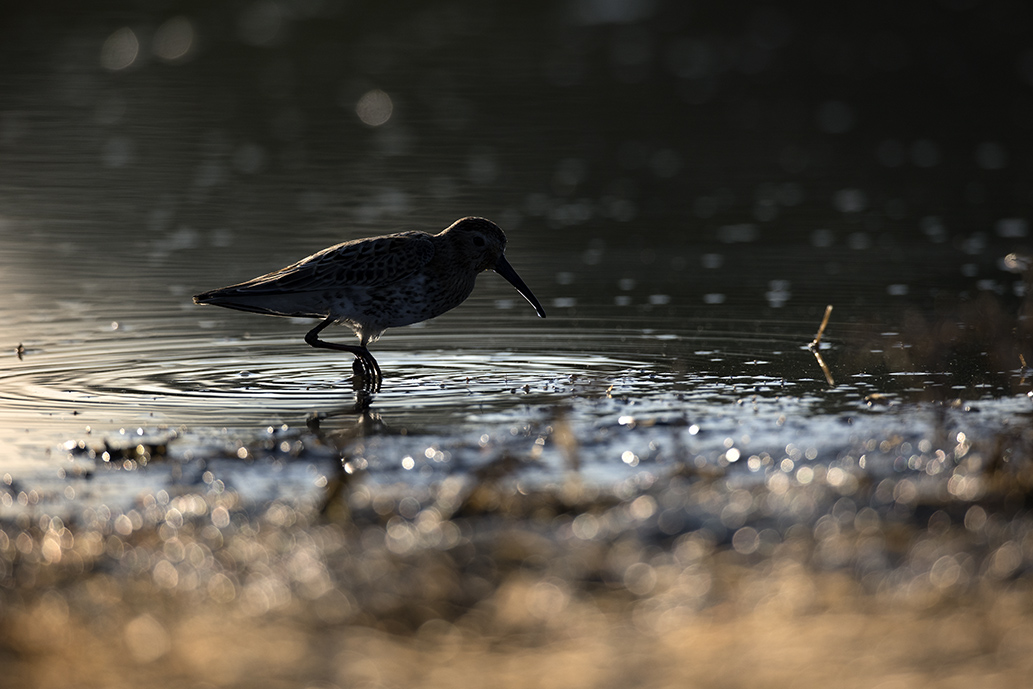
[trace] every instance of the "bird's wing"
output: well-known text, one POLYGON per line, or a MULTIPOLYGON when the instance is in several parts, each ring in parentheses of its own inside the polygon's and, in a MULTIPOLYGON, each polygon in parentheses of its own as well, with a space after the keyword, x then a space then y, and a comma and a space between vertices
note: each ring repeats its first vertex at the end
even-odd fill
POLYGON ((279 270, 232 287, 254 295, 293 292, 315 291, 347 286, 376 286, 389 284, 402 279, 419 270, 431 260, 434 254, 434 246, 429 234, 411 231, 377 237, 350 241, 330 247, 279 270))

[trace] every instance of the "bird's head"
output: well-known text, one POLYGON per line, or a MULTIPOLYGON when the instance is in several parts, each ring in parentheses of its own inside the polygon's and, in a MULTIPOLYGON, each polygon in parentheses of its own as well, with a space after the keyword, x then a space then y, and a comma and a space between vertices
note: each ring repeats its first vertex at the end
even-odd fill
POLYGON ((466 217, 457 221, 440 234, 447 236, 462 257, 479 272, 490 269, 498 273, 514 286, 521 295, 533 306, 540 317, 545 318, 544 309, 527 286, 508 262, 504 254, 507 240, 505 234, 499 226, 487 219, 476 217, 466 217))

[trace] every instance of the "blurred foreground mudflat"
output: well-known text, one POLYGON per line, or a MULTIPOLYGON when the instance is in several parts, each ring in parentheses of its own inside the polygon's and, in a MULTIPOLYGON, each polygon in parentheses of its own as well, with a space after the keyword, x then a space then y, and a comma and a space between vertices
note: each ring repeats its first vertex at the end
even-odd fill
MULTIPOLYGON (((117 517, 98 508, 71 528, 56 517, 20 517, 0 530, 0 655, 6 687, 384 687, 486 684, 502 687, 641 686, 716 687, 1023 687, 1033 672, 1032 520, 1027 509, 1033 478, 1029 429, 982 444, 962 437, 911 456, 912 463, 943 454, 952 469, 930 484, 913 473, 877 483, 836 463, 790 477, 776 470, 760 481, 732 471, 683 465, 603 491, 572 476, 554 485, 529 491, 518 479, 528 459, 504 456, 471 478, 451 478, 423 488, 373 484, 360 473, 328 476, 319 498, 248 505, 217 481, 172 496, 162 490, 117 517)), ((870 461, 901 453, 901 440, 888 438, 870 451, 870 461)))

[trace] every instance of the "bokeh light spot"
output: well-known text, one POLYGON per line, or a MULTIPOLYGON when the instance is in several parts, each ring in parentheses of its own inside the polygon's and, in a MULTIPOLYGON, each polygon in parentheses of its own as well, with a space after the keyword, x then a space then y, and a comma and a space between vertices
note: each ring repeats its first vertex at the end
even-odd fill
POLYGON ((759 533, 752 527, 747 526, 739 529, 735 532, 732 538, 732 545, 734 550, 741 554, 748 555, 754 553, 758 548, 760 544, 759 533))
POLYGON ((975 158, 977 163, 980 168, 988 170, 999 170, 1005 167, 1008 161, 1008 155, 1006 150, 1000 143, 993 141, 985 141, 978 145, 975 152, 975 158))
POLYGON ((383 125, 391 118, 393 111, 393 102, 389 95, 381 90, 375 89, 367 92, 360 97, 356 107, 356 113, 361 121, 368 126, 377 127, 383 125))
POLYGON ((189 56, 194 47, 196 33, 192 24, 186 17, 178 16, 166 21, 156 30, 153 41, 153 51, 156 57, 167 62, 178 62, 189 56))
POLYGON ((127 649, 134 660, 139 663, 149 663, 163 656, 170 650, 171 644, 170 637, 166 629, 160 622, 150 615, 144 614, 128 622, 124 629, 124 639, 127 649))
POLYGON ((111 71, 119 71, 127 68, 135 62, 139 53, 139 42, 134 32, 129 27, 124 27, 117 30, 106 39, 101 50, 100 62, 103 67, 111 71))

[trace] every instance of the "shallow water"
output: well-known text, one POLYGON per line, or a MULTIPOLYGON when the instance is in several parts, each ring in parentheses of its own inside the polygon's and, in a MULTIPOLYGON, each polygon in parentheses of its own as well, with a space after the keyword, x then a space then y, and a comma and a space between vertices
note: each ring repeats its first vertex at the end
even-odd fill
MULTIPOLYGON (((27 592, 70 561, 108 569, 116 582, 144 575, 193 615, 196 590, 246 616, 268 612, 271 600, 350 601, 335 623, 376 626, 397 616, 391 597, 419 558, 447 551, 458 588, 482 593, 446 608, 433 595, 404 609, 409 632, 429 615, 461 624, 486 605, 505 610, 510 572, 608 606, 593 586, 642 598, 628 625, 667 610, 700 611, 749 597, 689 587, 683 574, 703 564, 716 582, 729 573, 724 556, 757 575, 786 563, 853 576, 863 591, 914 603, 1028 580, 1031 375, 1029 260, 1031 62, 1019 6, 931 3, 844 18, 785 6, 707 7, 668 2, 573 0, 551 6, 421 5, 403 13, 334 2, 106 11, 51 17, 20 8, 0 22, 0 295, 0 503, 2 574, 27 592), (336 242, 404 229, 438 231, 460 216, 492 217, 508 232, 507 257, 549 312, 544 321, 503 280, 487 272, 466 304, 427 324, 389 331, 372 348, 384 371, 384 390, 358 406, 348 357, 306 347, 302 338, 313 323, 195 306, 190 295, 265 273, 336 242), (331 583, 312 596, 289 565, 259 606, 251 583, 263 557, 222 557, 251 547, 260 531, 278 553, 314 540, 331 583), (510 527, 538 545, 525 560, 495 559, 510 527), (170 540, 195 538, 221 560, 171 558, 170 540), (570 561, 580 546, 609 548, 597 570, 570 561), (373 567, 390 559, 382 590, 349 567, 373 567), (318 520, 339 500, 354 521, 330 518, 334 536, 318 520), (682 568, 681 585, 660 586, 672 561, 682 568), (828 305, 834 307, 816 352, 810 349, 828 305)), ((169 622, 142 603, 121 617, 130 648, 141 625, 182 642, 169 622)), ((103 598, 72 575, 64 610, 103 598)))

